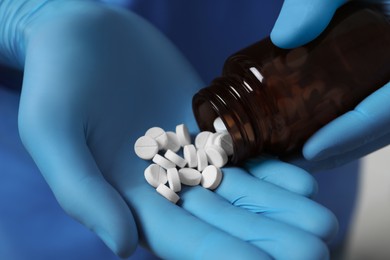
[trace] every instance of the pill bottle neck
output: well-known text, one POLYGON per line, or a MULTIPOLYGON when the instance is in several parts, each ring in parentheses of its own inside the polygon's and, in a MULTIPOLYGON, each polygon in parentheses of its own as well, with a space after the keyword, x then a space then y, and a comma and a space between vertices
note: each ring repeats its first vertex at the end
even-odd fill
POLYGON ((237 74, 231 74, 215 79, 209 87, 203 89, 194 96, 193 103, 194 114, 200 128, 204 131, 213 131, 213 127, 212 123, 216 117, 220 117, 223 121, 233 141, 234 153, 231 160, 234 164, 261 153, 265 142, 264 138, 268 135, 265 120, 266 117, 262 118, 261 115, 266 115, 266 97, 262 97, 258 92, 260 82, 254 82, 250 79, 242 77, 237 74), (265 106, 258 106, 262 104, 265 106))

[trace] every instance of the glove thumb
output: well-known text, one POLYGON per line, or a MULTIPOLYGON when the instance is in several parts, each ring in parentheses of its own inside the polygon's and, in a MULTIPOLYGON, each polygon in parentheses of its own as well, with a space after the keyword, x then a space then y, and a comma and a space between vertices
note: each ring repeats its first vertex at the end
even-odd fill
POLYGON ((282 48, 294 48, 307 43, 314 39, 326 28, 333 16, 337 8, 346 2, 346 0, 334 0, 330 1, 324 0, 285 0, 278 18, 271 33, 271 39, 274 44, 282 48))

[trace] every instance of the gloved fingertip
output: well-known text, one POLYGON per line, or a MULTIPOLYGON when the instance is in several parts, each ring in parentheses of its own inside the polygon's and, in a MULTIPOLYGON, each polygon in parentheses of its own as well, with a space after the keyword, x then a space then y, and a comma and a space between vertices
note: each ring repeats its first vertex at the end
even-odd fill
MULTIPOLYGON (((313 198, 318 194, 318 191, 319 189, 317 181, 313 180, 311 184, 311 186, 306 186, 308 187, 306 191, 305 189, 305 193, 302 194, 306 196, 306 197, 313 198)), ((314 177, 313 178, 314 180, 314 177)))
POLYGON ((284 49, 290 49, 298 47, 307 43, 313 40, 320 35, 327 25, 331 17, 331 15, 320 14, 323 15, 317 18, 310 19, 308 17, 304 20, 298 18, 294 20, 303 20, 294 22, 289 19, 281 17, 278 19, 270 35, 272 42, 277 46, 284 49))
POLYGON ((318 215, 319 223, 322 223, 322 225, 318 227, 317 231, 320 237, 322 237, 324 241, 328 243, 332 241, 336 236, 339 230, 339 223, 337 218, 334 214, 334 213, 327 209, 326 209, 328 212, 328 216, 325 220, 321 220, 321 219, 320 215, 319 217, 318 215))
MULTIPOLYGON (((308 197, 312 197, 316 195, 318 191, 318 184, 313 176, 298 164, 295 163, 298 159, 282 161, 274 157, 262 156, 246 161, 245 166, 246 170, 259 179, 271 183, 295 193, 308 197)), ((298 161, 304 161, 303 158, 298 161)))
POLYGON ((296 181, 291 180, 290 185, 289 187, 288 185, 288 189, 293 192, 309 198, 315 197, 315 196, 318 192, 318 184, 317 182, 312 175, 302 169, 300 175, 300 171, 296 171, 295 176, 296 181))
POLYGON ((287 49, 291 49, 296 47, 300 45, 300 42, 297 42, 296 38, 294 34, 288 33, 287 34, 285 30, 283 30, 279 28, 283 26, 279 26, 275 25, 274 29, 271 32, 270 36, 272 43, 280 48, 287 49))
POLYGON ((317 153, 310 150, 310 148, 304 147, 302 150, 302 154, 306 160, 310 161, 314 161, 319 160, 324 156, 321 156, 321 153, 317 153))
POLYGON ((114 252, 116 253, 118 251, 117 249, 117 245, 109 234, 109 233, 104 230, 105 229, 100 228, 96 228, 93 230, 106 245, 108 247, 114 252))
POLYGON ((103 228, 99 227, 95 227, 93 230, 109 249, 117 255, 122 258, 128 258, 136 250, 137 244, 137 239, 131 238, 129 242, 129 239, 122 239, 120 238, 114 239, 112 235, 103 228), (118 241, 115 240, 120 240, 118 241))
POLYGON ((320 147, 315 143, 311 143, 310 140, 303 146, 302 153, 305 159, 309 161, 313 161, 313 162, 325 160, 331 156, 336 155, 333 149, 320 149, 320 147))
POLYGON ((329 1, 311 0, 307 0, 299 2, 286 0, 283 6, 279 16, 270 35, 272 41, 277 47, 290 49, 303 45, 311 41, 321 34, 323 30, 327 27, 336 9, 346 1, 344 0, 339 0, 328 2, 329 1))

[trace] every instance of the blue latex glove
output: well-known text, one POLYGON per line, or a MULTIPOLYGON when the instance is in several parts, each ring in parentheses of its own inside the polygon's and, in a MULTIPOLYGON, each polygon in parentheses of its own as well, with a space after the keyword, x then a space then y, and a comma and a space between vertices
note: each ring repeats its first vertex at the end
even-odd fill
POLYGON ((25 72, 19 112, 19 132, 25 146, 32 156, 57 199, 67 213, 96 233, 117 254, 124 257, 132 253, 139 241, 163 259, 186 259, 199 258, 222 259, 267 259, 271 258, 304 259, 323 259, 329 257, 325 243, 337 231, 337 223, 332 213, 308 198, 316 191, 316 183, 308 173, 297 167, 272 159, 264 159, 247 164, 245 168, 224 168, 224 179, 215 193, 197 186, 181 191, 181 207, 171 204, 144 181, 143 171, 149 163, 137 158, 133 150, 133 144, 149 127, 158 126, 170 131, 179 123, 186 123, 194 133, 196 128, 191 109, 191 97, 203 84, 186 61, 164 36, 142 19, 124 10, 109 8, 90 1, 21 1, 9 0, 0 5, 0 12, 10 12, 14 15, 0 16, 7 20, 9 26, 2 28, 1 57, 10 64, 23 66, 25 72))
MULTIPOLYGON (((306 159, 315 163, 308 163, 303 161, 295 161, 300 165, 311 169, 330 168, 350 162, 387 145, 390 143, 390 105, 389 101, 390 93, 390 84, 386 84, 364 100, 353 110, 344 114, 331 122, 315 133, 305 144, 303 148, 303 154, 306 159)), ((298 1, 290 0, 286 0, 273 30, 271 34, 271 38, 275 44, 283 48, 293 48, 304 44, 316 38, 327 26, 337 8, 346 2, 345 0, 334 0, 330 1, 318 0, 304 0, 298 1)), ((385 3, 390 4, 390 1, 377 1, 373 0, 366 3, 385 3)))

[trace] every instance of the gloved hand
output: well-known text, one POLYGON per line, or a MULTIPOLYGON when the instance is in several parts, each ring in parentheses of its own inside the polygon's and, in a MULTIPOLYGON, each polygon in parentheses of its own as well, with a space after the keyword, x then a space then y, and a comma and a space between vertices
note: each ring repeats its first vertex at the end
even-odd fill
POLYGON ((24 64, 24 80, 20 103, 19 128, 21 138, 59 202, 66 212, 99 235, 114 252, 123 257, 130 255, 139 241, 163 259, 186 259, 199 258, 222 259, 266 259, 273 258, 304 259, 322 259, 328 256, 325 242, 333 236, 337 228, 335 217, 326 209, 308 198, 316 191, 316 183, 305 170, 276 160, 266 159, 248 164, 246 170, 232 167, 224 169, 224 178, 219 188, 214 192, 198 187, 185 188, 180 194, 182 201, 180 206, 174 205, 161 196, 145 182, 143 172, 149 163, 137 158, 132 148, 136 139, 152 126, 160 126, 167 130, 172 129, 179 123, 186 123, 194 133, 196 128, 191 109, 191 97, 203 84, 183 57, 159 32, 139 17, 124 10, 110 8, 88 1, 44 1, 42 5, 34 6, 35 1, 21 1, 9 0, 8 4, 16 10, 10 24, 17 25, 16 35, 7 32, 2 39, 2 57, 13 64, 24 64))
MULTIPOLYGON (((303 148, 303 154, 306 159, 312 161, 308 163, 303 160, 293 162, 305 167, 312 169, 330 168, 350 162, 387 145, 390 143, 390 105, 388 101, 390 94, 390 84, 386 84, 364 100, 353 110, 344 114, 331 122, 315 133, 305 144, 303 148)), ((337 8, 346 2, 346 0, 335 0, 331 1, 315 0, 305 0, 299 1, 285 0, 280 14, 271 34, 272 41, 278 46, 284 48, 293 48, 304 44, 316 38, 327 26, 337 8)), ((373 0, 366 2, 373 3, 390 2, 388 1, 377 1, 373 0)))

